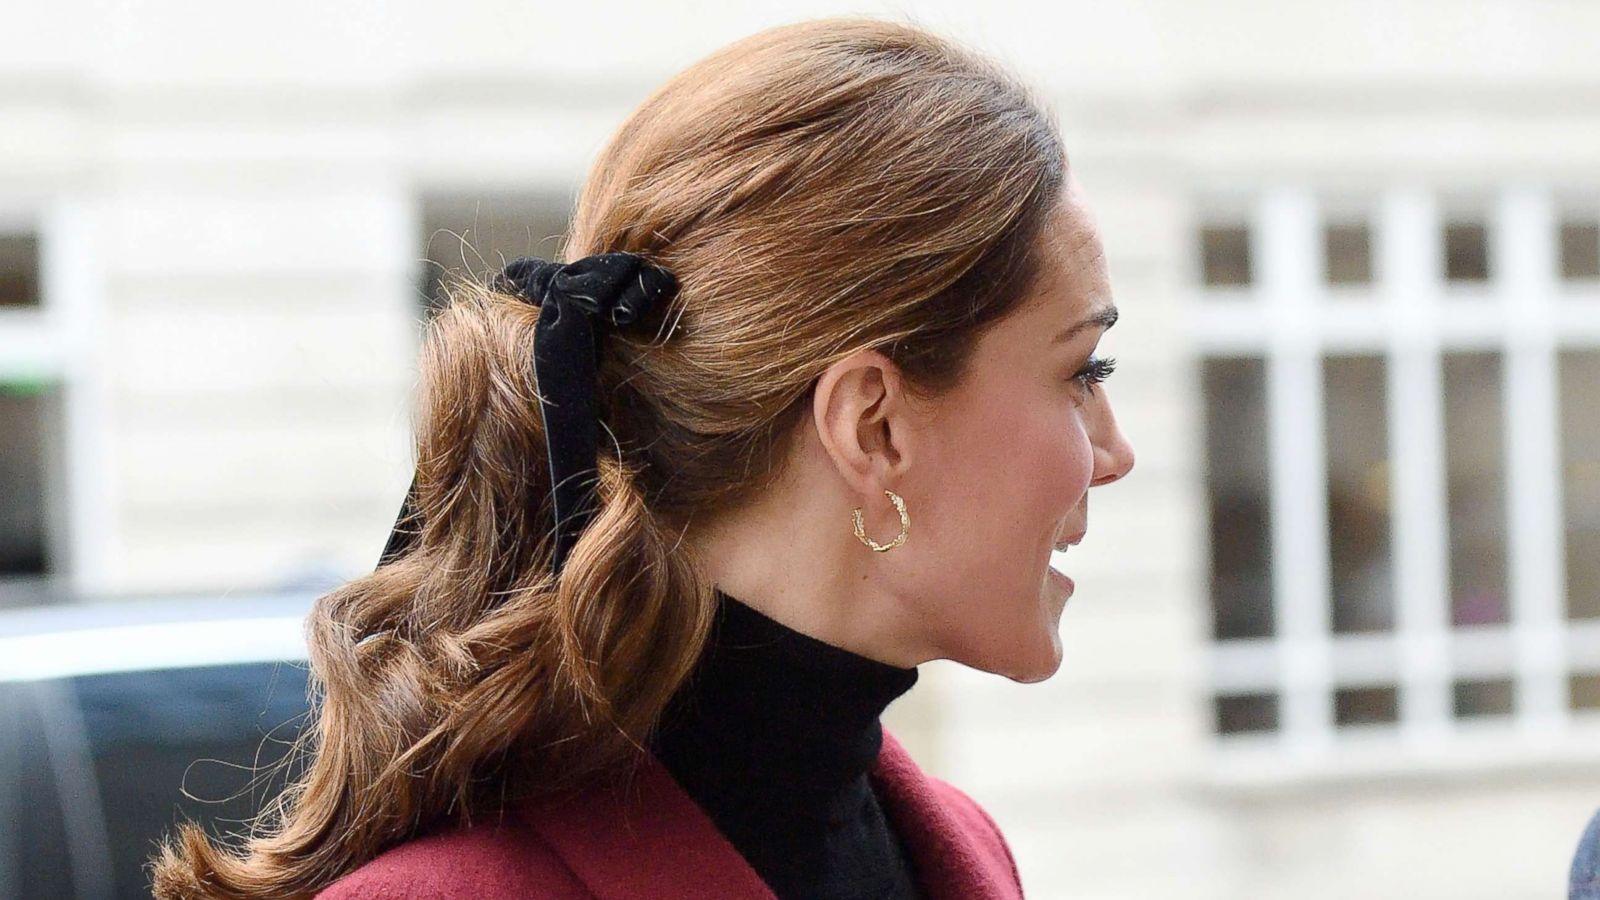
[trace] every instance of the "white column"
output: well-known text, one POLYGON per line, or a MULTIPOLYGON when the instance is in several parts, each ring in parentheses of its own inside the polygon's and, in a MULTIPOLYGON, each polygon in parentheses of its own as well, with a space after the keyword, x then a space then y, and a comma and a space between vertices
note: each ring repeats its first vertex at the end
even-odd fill
POLYGON ((1318 753, 1332 743, 1333 719, 1329 602, 1330 598, 1322 376, 1317 325, 1320 262, 1315 198, 1307 188, 1282 187, 1264 193, 1252 221, 1253 254, 1258 263, 1257 300, 1272 326, 1267 368, 1273 589, 1276 618, 1276 642, 1282 674, 1280 735, 1291 753, 1318 753))
POLYGON ((1546 189, 1513 184, 1498 197, 1494 252, 1499 276, 1497 286, 1505 316, 1504 437, 1508 523, 1508 572, 1518 725, 1531 737, 1556 733, 1565 727, 1569 709, 1564 637, 1564 532, 1561 521, 1561 456, 1555 342, 1552 315, 1556 261, 1554 205, 1546 189))
POLYGON ((116 535, 111 520, 115 505, 114 452, 103 336, 106 317, 102 274, 104 254, 100 239, 101 207, 94 195, 69 193, 45 207, 40 224, 40 280, 44 303, 62 350, 61 369, 65 392, 60 433, 63 445, 55 460, 62 473, 56 480, 65 489, 64 510, 52 517, 61 524, 64 538, 51 546, 69 577, 66 586, 75 596, 107 592, 116 535))
POLYGON ((1400 675, 1399 717, 1402 740, 1412 744, 1429 742, 1448 732, 1453 723, 1452 686, 1448 652, 1450 623, 1447 507, 1439 336, 1442 247, 1438 206, 1434 197, 1423 188, 1407 186, 1388 192, 1382 201, 1378 231, 1378 276, 1392 325, 1388 331, 1388 420, 1396 640, 1400 675))

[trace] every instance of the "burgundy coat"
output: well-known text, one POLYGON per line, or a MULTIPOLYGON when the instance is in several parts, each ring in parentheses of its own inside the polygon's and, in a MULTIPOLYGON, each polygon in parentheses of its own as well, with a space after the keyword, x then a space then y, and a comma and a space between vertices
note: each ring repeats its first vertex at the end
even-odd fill
MULTIPOLYGON (((417 838, 393 848, 351 872, 317 895, 322 900, 377 900, 467 898, 480 900, 649 900, 653 898, 715 898, 719 900, 774 900, 774 895, 736 849, 658 761, 651 758, 625 798, 607 787, 564 800, 533 803, 500 820, 417 838)), ((991 817, 961 789, 923 772, 886 728, 880 753, 870 775, 888 819, 904 841, 927 900, 1020 900, 1023 890, 1009 846, 991 817)))

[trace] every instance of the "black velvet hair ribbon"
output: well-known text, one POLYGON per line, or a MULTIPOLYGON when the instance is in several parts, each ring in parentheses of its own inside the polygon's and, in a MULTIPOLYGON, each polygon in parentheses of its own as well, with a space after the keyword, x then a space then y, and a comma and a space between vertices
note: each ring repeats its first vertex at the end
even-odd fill
MULTIPOLYGON (((609 331, 637 326, 657 304, 670 299, 678 287, 674 275, 633 253, 615 252, 591 255, 564 265, 529 256, 512 261, 496 277, 491 286, 537 304, 541 310, 535 327, 534 362, 544 426, 554 504, 554 570, 558 575, 578 537, 596 514, 599 436, 595 391, 600 342, 609 331)), ((414 516, 416 481, 415 477, 380 559, 380 567, 405 551, 415 539, 416 531, 406 525, 414 516)))

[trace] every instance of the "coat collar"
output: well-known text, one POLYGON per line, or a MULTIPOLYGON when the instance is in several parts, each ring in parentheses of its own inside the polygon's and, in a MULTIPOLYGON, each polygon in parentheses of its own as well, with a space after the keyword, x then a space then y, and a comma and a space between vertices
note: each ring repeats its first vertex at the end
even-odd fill
MULTIPOLYGON (((698 895, 745 900, 777 900, 771 890, 654 756, 647 758, 632 782, 539 801, 525 809, 526 822, 548 843, 598 900, 632 900, 659 895, 665 885, 683 885, 691 877, 698 895)), ((904 841, 926 898, 939 900, 1022 900, 997 835, 977 831, 992 827, 975 805, 958 811, 952 790, 926 775, 886 728, 881 749, 871 774, 887 817, 904 841)))
POLYGON ((883 747, 872 775, 887 816, 903 838, 918 873, 927 900, 1023 900, 1015 864, 997 826, 978 805, 958 789, 923 772, 896 739, 885 730, 883 747))

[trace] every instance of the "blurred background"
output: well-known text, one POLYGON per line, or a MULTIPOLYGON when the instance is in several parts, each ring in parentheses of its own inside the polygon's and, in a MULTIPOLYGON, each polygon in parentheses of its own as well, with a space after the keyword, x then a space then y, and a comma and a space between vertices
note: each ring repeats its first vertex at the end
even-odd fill
POLYGON ((483 271, 516 254, 556 254, 576 190, 597 147, 653 86, 712 49, 767 25, 841 11, 909 18, 997 55, 1039 86, 1058 111, 1075 171, 1100 219, 1123 323, 1101 345, 1123 363, 1108 387, 1140 459, 1132 478, 1094 493, 1088 541, 1058 562, 1080 585, 1062 623, 1066 662, 1050 681, 1028 686, 936 661, 885 718, 926 769, 965 788, 995 816, 1014 848, 1030 898, 1547 898, 1561 895, 1574 845, 1600 794, 1600 5, 1526 0, 1009 2, 555 4, 506 0, 230 3, 63 0, 8 6, 0 17, 0 897, 145 897, 141 860, 180 814, 232 828, 276 789, 250 769, 281 757, 305 710, 299 620, 318 593, 372 569, 411 476, 410 409, 420 322, 446 269, 483 271))

